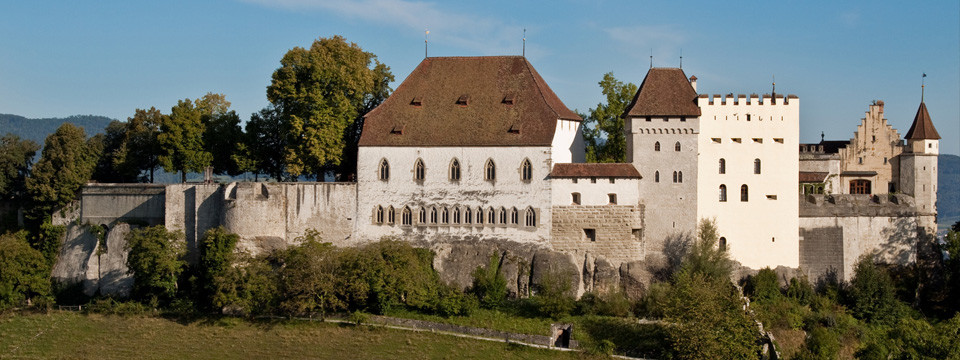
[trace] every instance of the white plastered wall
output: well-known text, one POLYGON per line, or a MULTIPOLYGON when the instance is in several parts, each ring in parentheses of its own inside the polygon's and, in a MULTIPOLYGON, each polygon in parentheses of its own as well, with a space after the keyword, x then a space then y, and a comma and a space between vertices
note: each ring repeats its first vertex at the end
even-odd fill
POLYGON ((719 235, 725 238, 732 258, 751 268, 784 266, 799 267, 799 238, 798 181, 799 161, 797 153, 799 146, 799 100, 791 97, 786 104, 782 98, 773 105, 768 97, 761 103, 758 98, 740 98, 736 105, 731 97, 727 97, 725 105, 717 98, 711 105, 707 98, 698 98, 702 113, 700 120, 698 171, 698 218, 716 218, 719 235), (727 187, 727 202, 720 202, 720 184, 727 187), (741 188, 744 184, 748 186, 748 202, 741 201, 741 188), (754 174, 754 159, 761 160, 761 174, 754 174), (726 163, 725 174, 719 174, 719 161, 722 157, 726 163))
POLYGON ((608 177, 595 177, 593 183, 590 177, 578 178, 576 184, 572 178, 562 178, 552 179, 553 206, 565 206, 572 205, 572 193, 580 193, 581 205, 586 206, 609 205, 609 194, 616 194, 617 205, 639 205, 639 184, 638 179, 615 178, 613 183, 608 177))
POLYGON ((564 120, 560 119, 557 123, 552 146, 552 155, 554 163, 581 163, 585 162, 585 146, 582 134, 581 121, 564 120))

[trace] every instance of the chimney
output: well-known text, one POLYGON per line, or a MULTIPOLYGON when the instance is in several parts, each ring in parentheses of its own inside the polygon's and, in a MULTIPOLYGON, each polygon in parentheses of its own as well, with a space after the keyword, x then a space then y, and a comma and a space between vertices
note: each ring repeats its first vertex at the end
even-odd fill
POLYGON ((697 89, 697 85, 696 80, 697 82, 697 77, 695 76, 691 76, 689 79, 691 85, 694 91, 698 90, 697 89))

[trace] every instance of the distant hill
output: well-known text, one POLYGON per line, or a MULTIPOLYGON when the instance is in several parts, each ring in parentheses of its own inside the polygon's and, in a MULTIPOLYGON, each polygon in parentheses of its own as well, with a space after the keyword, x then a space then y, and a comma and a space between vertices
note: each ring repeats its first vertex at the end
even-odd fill
POLYGON ((938 185, 938 222, 941 228, 945 226, 949 226, 960 220, 960 156, 947 154, 939 154, 938 185))
POLYGON ((0 114, 0 136, 5 135, 7 133, 12 133, 24 139, 32 140, 43 146, 45 140, 48 135, 56 131, 56 129, 64 123, 69 122, 73 124, 84 128, 88 137, 103 132, 106 127, 113 119, 104 116, 86 115, 76 115, 64 118, 54 118, 32 119, 17 115, 7 114, 0 114))

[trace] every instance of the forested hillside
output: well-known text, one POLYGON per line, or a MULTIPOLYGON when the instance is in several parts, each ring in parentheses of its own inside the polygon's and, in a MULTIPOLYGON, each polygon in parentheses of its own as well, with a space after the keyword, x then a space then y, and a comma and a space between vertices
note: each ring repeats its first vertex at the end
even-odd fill
POLYGON ((28 139, 42 145, 48 135, 54 132, 63 123, 68 122, 83 128, 88 136, 92 136, 98 133, 102 133, 106 127, 113 119, 104 116, 86 115, 76 115, 64 118, 54 118, 32 119, 17 115, 7 114, 0 114, 0 135, 8 133, 12 133, 23 139, 28 139))

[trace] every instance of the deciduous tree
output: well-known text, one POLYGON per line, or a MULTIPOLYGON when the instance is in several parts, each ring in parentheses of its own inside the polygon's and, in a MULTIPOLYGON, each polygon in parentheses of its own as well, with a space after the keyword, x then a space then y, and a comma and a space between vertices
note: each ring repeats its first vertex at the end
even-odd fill
POLYGON ((171 109, 171 113, 161 125, 161 130, 157 137, 161 151, 158 160, 165 170, 169 172, 180 171, 182 182, 186 182, 186 172, 201 172, 213 163, 214 157, 204 142, 207 124, 212 118, 225 115, 230 105, 222 94, 209 93, 195 101, 188 99, 181 100, 171 109))
POLYGON ((52 210, 67 204, 74 199, 82 186, 91 178, 99 155, 95 146, 88 143, 84 130, 69 123, 64 123, 54 133, 47 137, 40 158, 31 171, 31 176, 26 179, 26 189, 33 204, 27 216, 34 220, 40 220, 49 215, 52 210))
POLYGON ((49 267, 40 251, 33 249, 27 242, 22 232, 21 235, 11 234, 0 235, 0 310, 19 305, 30 299, 50 295, 49 267))
POLYGON ((21 139, 17 136, 9 133, 0 138, 0 200, 9 200, 18 201, 22 199, 26 191, 25 182, 35 155, 40 148, 38 144, 30 140, 21 139))
POLYGON ((355 145, 362 127, 362 116, 383 101, 389 94, 389 84, 394 78, 387 66, 379 62, 374 54, 364 51, 354 43, 349 43, 341 36, 317 39, 309 49, 296 47, 287 52, 281 60, 281 66, 273 73, 271 85, 267 89, 267 98, 280 112, 287 141, 284 161, 288 172, 295 176, 310 174, 316 175, 327 169, 341 165, 354 166, 353 162, 343 160, 352 157, 344 153, 355 151, 355 145))
POLYGON ((130 165, 135 167, 141 172, 145 171, 149 173, 148 181, 152 183, 154 180, 154 172, 160 165, 159 159, 160 153, 160 146, 158 142, 158 136, 161 126, 167 119, 167 115, 165 115, 152 106, 149 110, 136 109, 134 116, 128 119, 127 124, 127 132, 128 138, 126 144, 126 158, 130 165))
POLYGON ((132 230, 127 236, 127 245, 129 252, 127 260, 127 265, 134 278, 133 295, 141 300, 154 302, 159 301, 167 301, 173 299, 177 290, 177 280, 185 265, 183 258, 185 247, 181 233, 167 231, 163 225, 132 230))
POLYGON ((590 114, 584 117, 583 133, 586 149, 586 162, 600 162, 605 163, 618 162, 625 162, 626 144, 624 130, 624 121, 621 116, 637 91, 637 86, 631 83, 625 83, 616 79, 612 72, 607 72, 599 83, 607 103, 598 103, 597 107, 589 110, 590 114))

